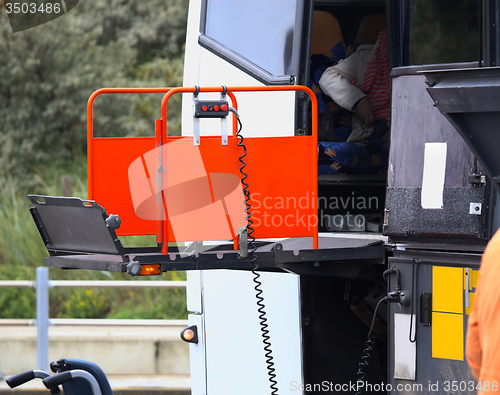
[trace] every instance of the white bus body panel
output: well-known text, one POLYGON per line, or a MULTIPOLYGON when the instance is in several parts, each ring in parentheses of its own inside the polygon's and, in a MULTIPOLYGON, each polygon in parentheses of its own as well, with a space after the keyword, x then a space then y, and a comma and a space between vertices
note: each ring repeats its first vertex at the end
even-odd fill
POLYGON ((198 332, 198 343, 189 343, 190 365, 190 371, 197 373, 191 375, 191 393, 199 395, 207 395, 207 388, 205 358, 205 346, 203 333, 204 329, 203 316, 199 314, 190 314, 188 317, 188 325, 191 326, 196 325, 198 332))
MULTIPOLYGON (((190 320, 200 320, 199 330, 200 344, 190 346, 192 395, 250 395, 270 393, 264 346, 260 328, 252 272, 214 270, 201 272, 188 272, 188 310, 198 313, 190 316, 190 320)), ((292 393, 297 395, 297 390, 292 391, 291 383, 303 383, 299 286, 299 277, 291 274, 277 273, 261 273, 268 322, 279 391, 280 394, 292 393)), ((199 45, 198 40, 199 35, 201 0, 191 0, 189 8, 183 86, 262 86, 262 83, 199 45)), ((256 93, 236 93, 244 136, 294 136, 295 110, 295 94, 291 92, 260 92, 256 93)), ((182 135, 193 135, 192 94, 183 94, 182 135)), ((217 119, 201 119, 201 136, 221 135, 221 122, 217 119)), ((200 94, 201 99, 220 99, 220 94, 200 94)))
MULTIPOLYGON (((206 381, 206 395, 250 395, 271 393, 264 348, 259 321, 259 316, 252 273, 242 271, 215 270, 201 272, 203 314, 194 316, 202 318, 199 343, 205 346, 205 353, 190 346, 192 395, 202 395, 205 387, 202 383, 206 381), (206 361, 199 361, 204 356, 206 361)), ((266 315, 276 372, 276 377, 280 394, 297 394, 297 386, 303 383, 299 289, 299 276, 280 273, 261 273, 261 277, 266 315)), ((200 287, 194 286, 188 289, 188 293, 200 291, 200 287)))
MULTIPOLYGON (((183 85, 187 87, 198 86, 206 87, 231 86, 263 86, 263 84, 231 64, 206 49, 201 47, 198 42, 200 19, 201 0, 190 0, 187 30, 183 85)), ((295 113, 295 92, 256 92, 254 93, 237 93, 238 109, 243 125, 242 135, 247 136, 294 136, 295 113)), ((183 94, 182 124, 182 135, 193 135, 192 94, 183 94)), ((220 121, 212 119, 201 119, 201 136, 220 135, 220 121)), ((206 94, 200 95, 200 99, 220 99, 220 94, 206 94)))

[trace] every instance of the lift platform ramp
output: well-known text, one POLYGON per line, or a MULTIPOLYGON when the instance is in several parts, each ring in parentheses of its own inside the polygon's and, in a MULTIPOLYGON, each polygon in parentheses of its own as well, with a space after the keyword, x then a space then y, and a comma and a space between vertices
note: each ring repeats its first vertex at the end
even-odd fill
POLYGON ((229 269, 250 270, 255 268, 247 254, 255 247, 260 271, 289 271, 299 274, 333 274, 355 278, 374 278, 376 272, 366 263, 383 264, 385 256, 384 242, 377 239, 318 237, 317 117, 312 117, 312 136, 248 137, 238 129, 245 123, 244 118, 239 119, 236 93, 241 92, 267 92, 294 91, 309 95, 313 115, 318 111, 315 96, 309 88, 300 86, 242 87, 138 89, 102 89, 92 94, 88 104, 88 178, 89 200, 31 195, 33 217, 50 255, 45 262, 47 266, 126 272, 132 275, 159 274, 166 271, 183 270, 229 269), (161 109, 161 120, 156 120, 155 137, 102 138, 93 136, 93 101, 100 94, 127 93, 153 93, 164 92, 161 109), (194 134, 186 137, 172 137, 167 135, 167 102, 176 93, 193 95, 194 134), (124 248, 118 237, 122 235, 156 235, 157 245, 146 248, 124 248), (200 121, 204 118, 219 118, 221 136, 203 136, 200 132, 200 121), (203 93, 212 93, 211 100, 200 100, 203 93), (289 160, 290 151, 301 161, 289 160), (220 93, 220 100, 213 100, 213 93, 220 93))

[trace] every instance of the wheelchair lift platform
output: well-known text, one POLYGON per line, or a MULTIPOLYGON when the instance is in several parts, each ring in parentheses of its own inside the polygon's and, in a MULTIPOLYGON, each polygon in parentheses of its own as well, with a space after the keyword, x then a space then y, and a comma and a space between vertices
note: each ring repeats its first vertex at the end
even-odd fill
MULTIPOLYGON (((45 260, 45 265, 71 269, 85 269, 116 272, 127 272, 132 275, 155 274, 171 271, 230 269, 231 270, 251 270, 255 267, 252 261, 251 246, 248 247, 248 256, 242 260, 242 249, 235 249, 233 242, 222 242, 212 246, 196 241, 184 247, 168 247, 168 253, 162 253, 161 246, 141 248, 124 248, 115 232, 119 225, 119 220, 117 216, 107 214, 104 208, 91 201, 84 201, 78 198, 55 197, 30 195, 32 204, 31 213, 48 250, 50 255, 45 260)), ((377 275, 372 265, 383 265, 386 252, 384 240, 375 238, 339 237, 329 234, 318 236, 319 248, 313 249, 313 237, 306 237, 260 240, 254 242, 256 262, 260 271, 290 272, 305 275, 333 275, 351 278, 360 278, 371 279, 377 275)))
POLYGON ((372 238, 319 236, 318 189, 317 116, 312 116, 311 135, 291 135, 258 137, 241 135, 243 117, 240 121, 236 93, 258 94, 295 93, 309 97, 313 114, 317 113, 316 95, 309 88, 298 85, 252 87, 197 87, 124 89, 120 88, 100 89, 91 95, 87 108, 88 178, 89 201, 71 198, 30 195, 32 216, 50 255, 44 263, 49 266, 119 272, 127 272, 132 275, 158 275, 165 271, 226 269, 237 270, 254 270, 257 263, 259 271, 290 272, 307 275, 311 274, 373 279, 384 264, 387 249, 383 240, 372 238), (161 105, 161 119, 156 120, 154 137, 130 137, 104 138, 93 134, 93 102, 99 94, 131 93, 165 93, 161 105), (167 102, 173 94, 193 95, 193 136, 169 136, 167 124, 167 102), (156 235, 157 246, 146 248, 125 248, 117 236, 156 235), (219 118, 221 137, 200 135, 203 118, 219 118), (220 101, 200 101, 199 94, 220 94, 220 101), (270 168, 276 174, 293 174, 293 183, 286 177, 267 177, 270 168), (289 152, 302 159, 299 167, 289 157, 289 152), (265 223, 265 218, 276 218, 277 222, 265 223), (227 240, 215 244, 206 240, 227 240), (188 243, 188 247, 173 247, 188 243), (115 214, 110 216, 103 207, 115 214))

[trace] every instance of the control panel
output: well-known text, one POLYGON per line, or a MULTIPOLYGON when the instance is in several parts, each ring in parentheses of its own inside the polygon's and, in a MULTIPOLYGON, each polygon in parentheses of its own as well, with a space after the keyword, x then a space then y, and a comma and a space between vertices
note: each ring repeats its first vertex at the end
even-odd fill
POLYGON ((229 110, 229 106, 227 101, 223 100, 198 100, 194 102, 194 117, 199 118, 224 118, 228 116, 229 110))

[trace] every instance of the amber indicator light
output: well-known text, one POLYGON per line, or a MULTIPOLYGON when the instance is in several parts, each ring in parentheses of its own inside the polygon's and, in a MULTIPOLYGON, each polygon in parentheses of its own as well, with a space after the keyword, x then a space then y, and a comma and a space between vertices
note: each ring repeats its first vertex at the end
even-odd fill
POLYGON ((197 329, 196 325, 193 325, 186 328, 182 330, 180 336, 183 341, 196 344, 198 343, 198 338, 197 329))
POLYGON ((144 265, 145 264, 141 265, 141 270, 140 275, 157 275, 161 274, 161 268, 159 264, 148 264, 144 265))

